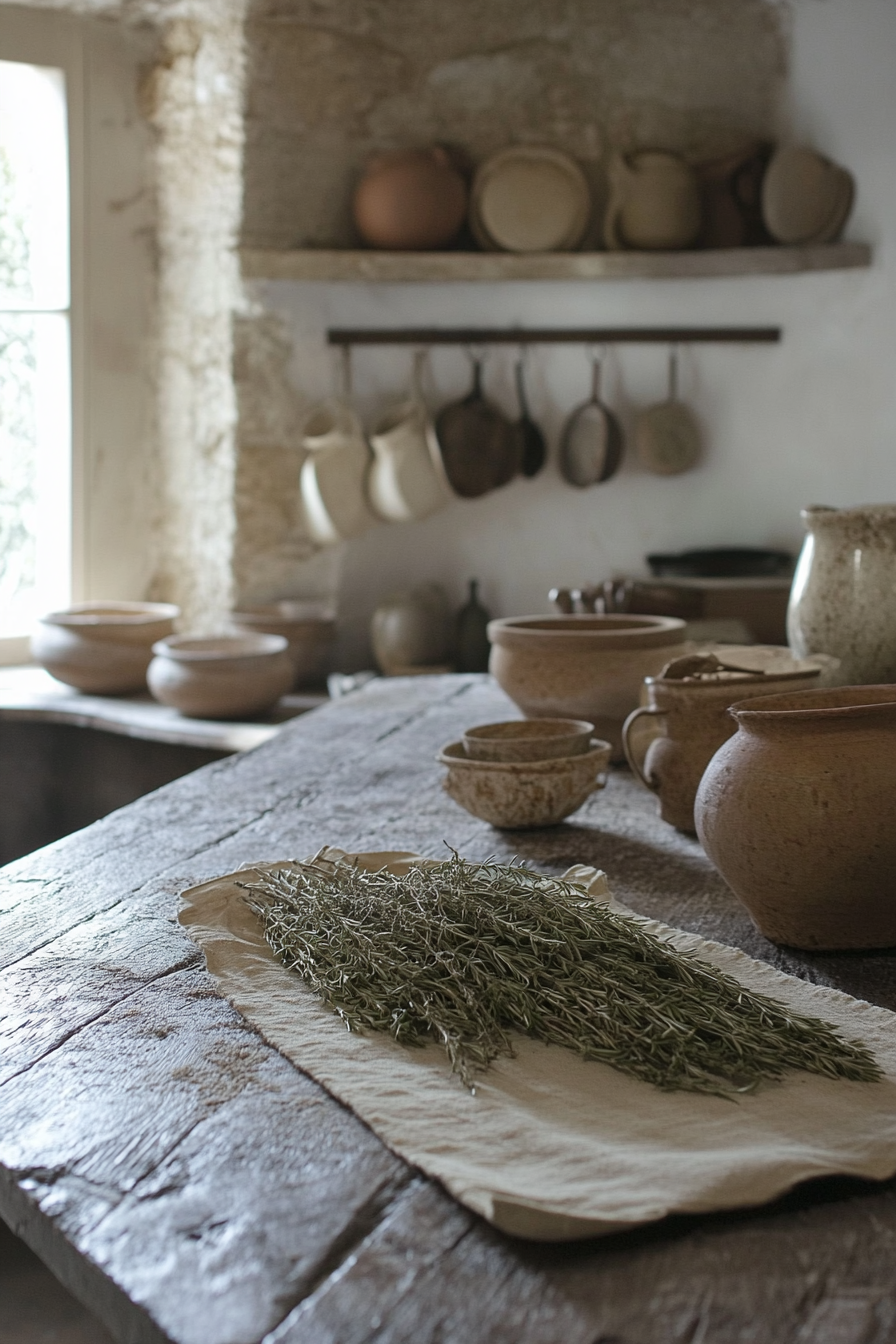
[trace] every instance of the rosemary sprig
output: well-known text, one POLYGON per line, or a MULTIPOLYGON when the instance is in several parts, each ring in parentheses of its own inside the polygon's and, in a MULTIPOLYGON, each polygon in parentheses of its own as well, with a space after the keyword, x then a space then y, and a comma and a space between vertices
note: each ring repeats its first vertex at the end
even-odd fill
POLYGON ((731 1096, 797 1068, 832 1078, 873 1081, 883 1076, 870 1050, 860 1042, 843 1040, 829 1023, 796 1014, 766 996, 750 992, 731 976, 649 934, 640 923, 593 901, 581 888, 517 865, 469 862, 456 855, 437 866, 414 868, 405 876, 363 870, 350 862, 318 856, 247 884, 249 904, 262 920, 273 953, 340 1015, 349 1030, 386 1032, 406 1047, 439 1041, 466 1086, 498 1056, 513 1056, 512 1034, 521 1033, 605 1063, 657 1087, 731 1096))

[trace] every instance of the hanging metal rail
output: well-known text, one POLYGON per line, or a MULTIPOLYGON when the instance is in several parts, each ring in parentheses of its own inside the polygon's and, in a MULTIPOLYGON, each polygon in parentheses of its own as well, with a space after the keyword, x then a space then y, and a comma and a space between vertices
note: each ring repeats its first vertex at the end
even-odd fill
POLYGON ((327 330, 327 341, 331 346, 392 345, 434 346, 439 345, 517 345, 568 344, 605 345, 629 343, 654 343, 672 345, 707 343, 729 343, 770 344, 782 341, 781 327, 663 327, 558 328, 414 328, 392 329, 362 328, 338 328, 327 330))

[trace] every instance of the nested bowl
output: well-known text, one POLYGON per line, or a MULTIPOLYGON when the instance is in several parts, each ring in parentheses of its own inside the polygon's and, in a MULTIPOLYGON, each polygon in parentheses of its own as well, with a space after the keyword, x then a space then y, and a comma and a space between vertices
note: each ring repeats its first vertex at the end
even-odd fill
POLYGON ((531 719, 503 721, 475 726, 465 731, 462 738, 467 757, 476 760, 507 761, 522 762, 566 757, 583 754, 588 751, 594 732, 593 724, 583 720, 561 719, 531 719))
POLYGON ((595 741, 587 752, 570 757, 524 762, 503 762, 472 760, 467 755, 462 742, 454 742, 444 747, 437 758, 448 768, 443 786, 448 794, 468 812, 498 828, 523 829, 554 825, 579 809, 593 792, 603 787, 610 756, 610 744, 595 741))
POLYGON ((623 760, 622 725, 628 714, 638 706, 643 678, 657 675, 666 663, 691 647, 685 641, 686 622, 675 617, 615 615, 553 615, 507 618, 490 622, 487 632, 492 645, 489 668, 502 688, 528 718, 566 717, 586 720, 594 724, 596 736, 611 743, 614 762, 623 760))
POLYGON ((294 672, 285 637, 279 635, 246 633, 241 635, 177 636, 160 641, 153 646, 154 657, 148 669, 147 680, 154 698, 189 717, 213 719, 233 719, 257 716, 268 711, 293 685, 294 672))
POLYGON ((124 694, 145 691, 147 670, 155 642, 171 634, 180 611, 174 604, 124 601, 94 601, 74 605, 66 610, 51 613, 41 618, 31 640, 31 652, 34 659, 59 681, 88 694, 124 694))

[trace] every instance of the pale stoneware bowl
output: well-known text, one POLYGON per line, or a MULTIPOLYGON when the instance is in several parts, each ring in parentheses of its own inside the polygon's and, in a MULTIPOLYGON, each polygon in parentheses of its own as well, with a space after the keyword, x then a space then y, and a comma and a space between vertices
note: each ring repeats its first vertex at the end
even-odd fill
POLYGON ((88 694, 124 694, 145 691, 147 670, 155 642, 171 634, 180 611, 176 605, 161 603, 114 601, 104 602, 95 601, 75 605, 65 610, 48 614, 42 618, 31 640, 31 656, 59 681, 88 694))
POLYGON ((449 769, 443 785, 448 794, 467 811, 497 828, 522 829, 554 825, 579 809, 592 793, 605 786, 603 774, 609 764, 610 748, 608 743, 595 741, 588 752, 570 757, 526 762, 498 762, 470 760, 461 741, 449 744, 439 753, 438 760, 449 769))
POLYGON ((293 686, 294 670, 285 638, 281 635, 244 633, 240 635, 178 636, 160 641, 153 646, 154 657, 147 672, 149 688, 156 699, 190 717, 213 719, 231 719, 251 717, 265 713, 293 686))
POLYGON ((690 649, 685 640, 686 622, 672 617, 590 614, 517 617, 492 621, 487 628, 492 647, 489 668, 502 688, 528 718, 567 717, 593 722, 597 736, 611 743, 614 761, 623 761, 622 726, 627 715, 637 707, 644 677, 657 675, 667 662, 690 649))
POLYGON ((279 635, 287 639, 288 651, 295 670, 294 685, 299 686, 323 680, 329 668, 332 651, 336 636, 336 620, 317 603, 285 600, 268 604, 249 606, 233 611, 230 615, 230 623, 240 633, 246 631, 279 635))
POLYGON ((896 684, 798 691, 753 698, 730 706, 738 731, 715 753, 701 780, 695 803, 696 830, 707 855, 748 910, 761 933, 774 942, 815 951, 896 947, 896 826, 893 819, 896 790, 896 684))
POLYGON ((463 744, 468 758, 476 760, 523 762, 568 757, 588 752, 594 732, 594 725, 583 720, 560 719, 507 720, 478 726, 464 731, 463 744))

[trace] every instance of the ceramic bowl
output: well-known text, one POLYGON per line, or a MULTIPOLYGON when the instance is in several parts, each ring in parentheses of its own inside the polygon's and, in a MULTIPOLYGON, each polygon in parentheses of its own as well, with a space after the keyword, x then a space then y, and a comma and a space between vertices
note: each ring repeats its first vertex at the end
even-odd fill
POLYGON ((528 718, 569 717, 593 722, 597 736, 611 743, 614 760, 624 760, 621 735, 624 718, 638 706, 643 678, 657 675, 666 663, 691 648, 685 641, 686 622, 677 618, 652 616, 575 614, 510 618, 492 621, 487 630, 492 646, 489 668, 502 688, 528 718))
POLYGON ((533 146, 511 146, 493 155, 480 166, 475 176, 471 196, 470 226, 478 242, 488 250, 496 249, 519 253, 573 250, 580 245, 586 231, 591 210, 590 192, 586 178, 574 158, 552 148, 533 146))
POLYGON ((299 686, 324 680, 328 671, 336 634, 336 622, 323 605, 318 603, 285 600, 268 604, 248 606, 230 613, 230 622, 238 631, 279 635, 287 639, 288 653, 295 668, 294 685, 299 686))
POLYGON ((58 680, 83 692, 93 694, 123 694, 145 691, 147 670, 155 642, 172 633, 180 608, 171 604, 120 601, 83 603, 42 617, 31 640, 31 656, 58 680))
POLYGON ((605 786, 603 774, 609 762, 611 750, 607 742, 595 741, 588 752, 570 757, 528 762, 499 762, 470 760, 461 741, 443 747, 437 759, 449 769, 443 785, 448 794, 467 811, 494 826, 505 829, 524 829, 554 825, 579 809, 592 793, 605 786))
POLYGON ((504 721, 477 726, 464 731, 463 744, 468 758, 477 760, 526 762, 567 757, 584 754, 588 751, 594 732, 593 724, 582 720, 558 719, 537 719, 504 721))
POLYGON ((294 671, 286 638, 280 635, 243 633, 239 635, 177 636, 159 641, 152 647, 154 656, 147 673, 149 688, 156 699, 189 717, 213 719, 232 719, 256 716, 267 712, 293 685, 294 671))

